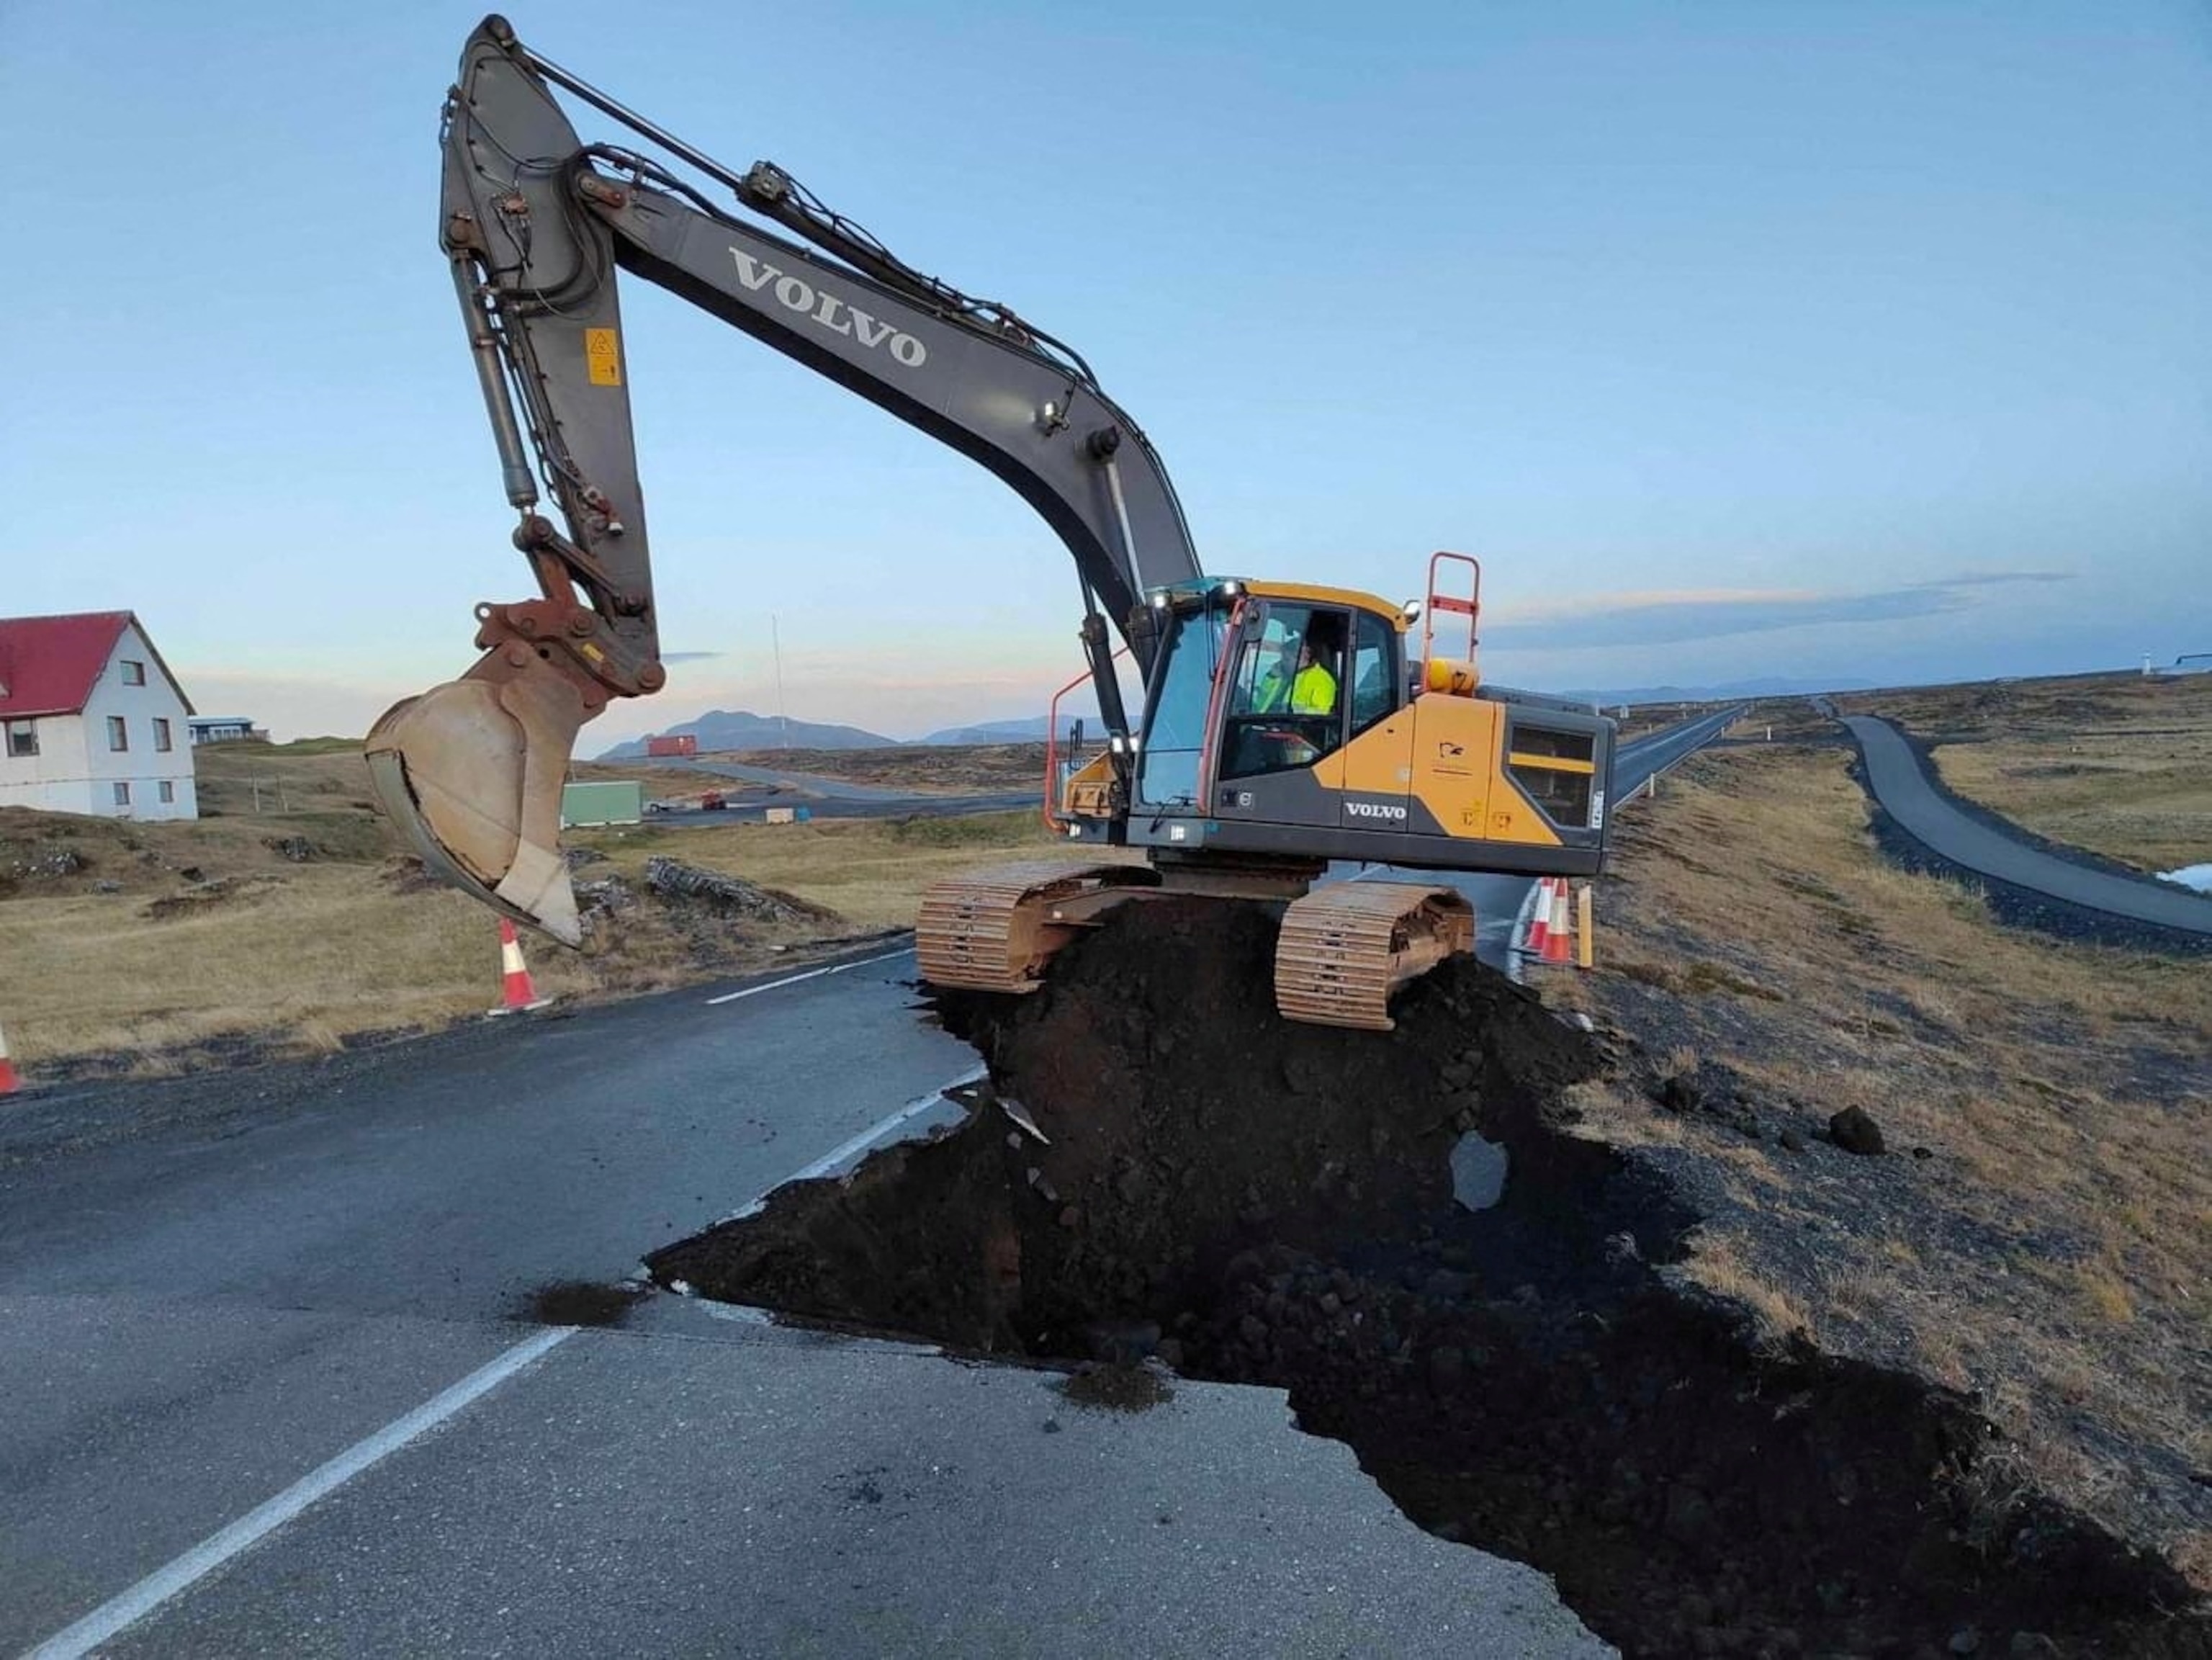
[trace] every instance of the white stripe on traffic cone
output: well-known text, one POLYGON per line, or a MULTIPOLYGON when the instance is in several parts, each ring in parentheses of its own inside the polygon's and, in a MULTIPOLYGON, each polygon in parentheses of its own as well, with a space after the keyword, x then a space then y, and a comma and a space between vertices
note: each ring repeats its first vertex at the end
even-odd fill
POLYGON ((538 997, 523 955, 517 933, 511 920, 501 916, 500 922, 504 1004, 488 1012, 493 1016, 530 1011, 545 1006, 553 1000, 538 997))
POLYGON ((1544 952, 1550 924, 1552 887, 1552 878, 1539 878, 1530 924, 1523 947, 1523 954, 1540 958, 1544 952))

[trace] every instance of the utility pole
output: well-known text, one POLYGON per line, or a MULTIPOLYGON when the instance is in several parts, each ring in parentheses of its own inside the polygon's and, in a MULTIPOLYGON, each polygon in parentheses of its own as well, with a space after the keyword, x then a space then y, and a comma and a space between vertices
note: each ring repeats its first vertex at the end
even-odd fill
POLYGON ((777 707, 780 733, 780 747, 787 751, 789 747, 787 716, 786 711, 784 689, 780 647, 780 629, 777 615, 771 613, 771 633, 777 696, 777 707))

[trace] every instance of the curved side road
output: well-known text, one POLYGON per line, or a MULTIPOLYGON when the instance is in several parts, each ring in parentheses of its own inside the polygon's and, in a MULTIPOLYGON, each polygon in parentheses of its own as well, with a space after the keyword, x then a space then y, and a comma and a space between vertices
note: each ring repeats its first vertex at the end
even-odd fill
POLYGON ((1908 835, 1945 860, 2000 882, 2078 907, 2196 936, 2212 939, 2212 900, 2150 879, 2130 879, 2076 865, 2019 842, 1962 812, 1930 786, 1909 742, 1888 722, 1867 715, 1842 718, 1861 748, 1869 788, 1879 804, 1908 835))

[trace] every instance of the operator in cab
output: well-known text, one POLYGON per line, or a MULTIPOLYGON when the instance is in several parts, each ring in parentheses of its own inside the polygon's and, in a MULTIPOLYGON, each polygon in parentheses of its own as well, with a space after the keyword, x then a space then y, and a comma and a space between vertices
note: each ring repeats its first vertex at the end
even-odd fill
POLYGON ((1316 625, 1297 638, 1285 638, 1277 660, 1261 677, 1255 694, 1255 712, 1325 716, 1335 709, 1338 688, 1334 674, 1322 659, 1323 653, 1315 636, 1320 632, 1316 625))
POLYGON ((1299 632, 1281 634, 1274 642, 1275 657, 1244 684, 1245 693, 1232 708, 1233 737, 1226 775, 1237 776, 1308 765, 1336 745, 1335 723, 1340 692, 1336 633, 1326 617, 1314 617, 1299 632))

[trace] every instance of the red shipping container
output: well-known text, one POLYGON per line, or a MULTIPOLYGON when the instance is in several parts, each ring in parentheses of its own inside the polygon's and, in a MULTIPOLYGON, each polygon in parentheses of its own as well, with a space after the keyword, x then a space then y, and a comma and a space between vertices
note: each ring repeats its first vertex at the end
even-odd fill
POLYGON ((697 753, 697 739, 696 734, 671 735, 647 739, 647 757, 692 757, 697 753))

